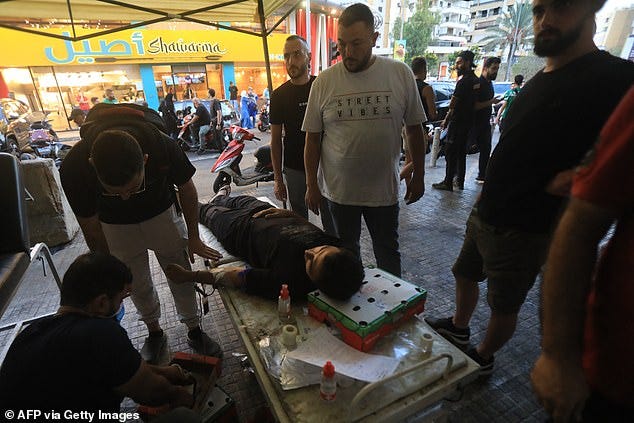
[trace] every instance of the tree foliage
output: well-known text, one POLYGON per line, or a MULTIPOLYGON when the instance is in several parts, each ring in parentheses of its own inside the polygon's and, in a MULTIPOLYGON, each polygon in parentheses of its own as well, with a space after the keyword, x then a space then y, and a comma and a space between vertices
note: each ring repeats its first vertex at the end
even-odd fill
MULTIPOLYGON (((485 50, 489 51, 497 47, 503 50, 508 47, 507 62, 512 64, 518 46, 531 43, 533 38, 532 13, 532 7, 529 1, 518 1, 498 18, 495 25, 487 29, 488 36, 484 37, 479 43, 485 50)), ((509 80, 511 67, 507 66, 506 79, 509 80)))
MULTIPOLYGON (((433 28, 439 21, 439 17, 428 9, 426 2, 420 2, 416 12, 404 23, 403 30, 403 39, 407 40, 405 62, 409 63, 414 56, 424 56, 426 50, 432 39, 432 32, 433 28)), ((402 21, 400 17, 395 20, 393 31, 391 35, 394 41, 400 39, 401 23, 402 21)))

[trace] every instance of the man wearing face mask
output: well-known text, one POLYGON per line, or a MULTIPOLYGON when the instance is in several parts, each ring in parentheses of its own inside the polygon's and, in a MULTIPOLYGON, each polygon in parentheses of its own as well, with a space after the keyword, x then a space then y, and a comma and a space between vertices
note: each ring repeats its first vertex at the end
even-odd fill
POLYGON ((132 281, 132 274, 127 266, 115 257, 101 253, 88 253, 77 258, 65 273, 61 290, 60 306, 56 314, 32 323, 19 334, 10 347, 0 370, 0 411, 33 409, 61 413, 67 410, 95 413, 100 412, 119 413, 121 400, 127 396, 139 403, 155 406, 188 407, 193 403, 193 396, 184 386, 192 383, 191 377, 175 366, 152 366, 143 361, 129 339, 126 332, 113 318, 130 292, 132 281))
POLYGON ((431 184, 434 189, 453 191, 455 176, 456 180, 455 185, 457 189, 463 190, 466 170, 466 151, 469 133, 473 126, 474 122, 476 96, 480 88, 480 82, 473 71, 474 65, 474 53, 468 50, 460 52, 455 62, 455 66, 459 79, 451 99, 447 115, 441 124, 441 128, 448 128, 446 147, 446 174, 444 180, 439 183, 431 184))
POLYGON ((533 0, 533 25, 535 36, 535 54, 546 58, 546 66, 527 83, 517 96, 507 116, 505 128, 489 162, 481 196, 475 205, 467 222, 466 234, 460 254, 452 269, 456 282, 456 311, 452 317, 425 319, 438 332, 461 347, 468 348, 470 336, 469 323, 478 301, 480 281, 487 279, 487 298, 491 313, 484 339, 475 347, 468 350, 467 354, 481 365, 481 375, 493 372, 494 354, 509 341, 515 330, 518 313, 545 260, 552 233, 570 189, 574 169, 594 144, 609 115, 634 82, 634 63, 617 58, 597 49, 593 41, 595 26, 594 16, 606 0, 533 0), (593 107, 586 106, 591 98, 593 107), (596 81, 610 81, 604 85, 596 81))
POLYGON ((401 153, 401 132, 404 123, 406 128, 406 138, 413 164, 412 178, 408 178, 405 199, 408 204, 418 201, 424 195, 424 169, 425 137, 421 125, 426 119, 414 77, 408 66, 401 62, 373 55, 372 50, 379 34, 375 31, 372 11, 364 4, 357 3, 346 8, 338 21, 338 50, 343 60, 322 72, 312 85, 303 125, 306 136, 304 156, 307 188, 306 203, 311 210, 318 214, 323 196, 327 199, 337 233, 344 245, 360 257, 361 216, 365 220, 371 237, 377 266, 397 276, 402 275, 398 240, 399 188, 399 160, 401 153))
MULTIPOLYGON (((163 269, 170 263, 178 263, 187 268, 194 260, 194 254, 210 259, 219 259, 221 255, 204 244, 199 238, 197 214, 197 192, 192 180, 195 169, 176 142, 143 119, 144 114, 126 105, 105 105, 95 112, 112 112, 107 118, 88 120, 82 127, 82 140, 71 149, 60 168, 62 185, 90 250, 113 254, 129 266, 134 276, 131 296, 140 318, 147 326, 148 336, 140 352, 146 361, 156 364, 163 358, 168 347, 167 337, 160 325, 161 307, 150 269, 148 250, 152 250, 163 269), (182 217, 175 204, 177 200, 174 187, 178 187, 178 202, 182 211, 182 217)), ((220 346, 201 330, 194 288, 190 286, 175 286, 168 278, 168 283, 180 321, 188 327, 188 343, 199 354, 217 356, 221 354, 220 346)))

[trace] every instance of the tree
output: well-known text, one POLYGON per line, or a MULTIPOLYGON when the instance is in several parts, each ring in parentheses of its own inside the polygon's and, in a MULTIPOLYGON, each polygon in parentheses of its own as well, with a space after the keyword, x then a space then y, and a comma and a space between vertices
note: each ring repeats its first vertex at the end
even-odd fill
MULTIPOLYGON (((414 56, 424 56, 426 50, 432 39, 432 29, 438 23, 439 19, 437 15, 429 11, 426 2, 420 2, 416 11, 404 24, 403 29, 403 39, 407 40, 405 62, 409 63, 414 56)), ((399 16, 395 21, 392 36, 393 40, 399 40, 402 21, 399 16)))
POLYGON ((509 80, 511 69, 518 46, 531 42, 533 38, 532 13, 532 8, 530 2, 526 1, 518 1, 498 18, 495 25, 487 29, 489 35, 480 40, 479 44, 486 50, 491 50, 498 46, 503 50, 508 48, 506 75, 505 80, 509 80))

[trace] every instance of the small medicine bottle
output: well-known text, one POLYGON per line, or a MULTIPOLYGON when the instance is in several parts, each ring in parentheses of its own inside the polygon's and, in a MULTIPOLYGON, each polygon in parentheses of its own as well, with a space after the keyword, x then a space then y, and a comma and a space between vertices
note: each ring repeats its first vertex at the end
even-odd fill
POLYGON ((286 323, 291 320, 291 302, 290 295, 288 289, 288 284, 283 284, 281 288, 280 295, 278 298, 278 315, 281 322, 286 323))
POLYGON ((336 388, 337 390, 335 375, 335 368, 331 361, 327 361, 323 368, 321 381, 320 388, 320 396, 322 400, 327 401, 334 401, 336 397, 336 388))

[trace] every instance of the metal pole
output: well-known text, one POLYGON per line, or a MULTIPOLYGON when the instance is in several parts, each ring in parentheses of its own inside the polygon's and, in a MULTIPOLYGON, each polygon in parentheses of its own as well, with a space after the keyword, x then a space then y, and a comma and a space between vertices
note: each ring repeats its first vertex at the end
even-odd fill
POLYGON ((260 20, 261 28, 261 36, 263 44, 263 48, 264 52, 267 77, 267 86, 270 94, 273 90, 272 83, 272 77, 271 73, 269 52, 267 34, 266 23, 264 13, 263 0, 258 0, 258 12, 260 20))
POLYGON ((306 27, 306 37, 307 44, 311 52, 313 49, 311 43, 311 27, 310 4, 310 0, 305 0, 306 2, 306 11, 305 15, 306 23, 305 27, 306 27))

